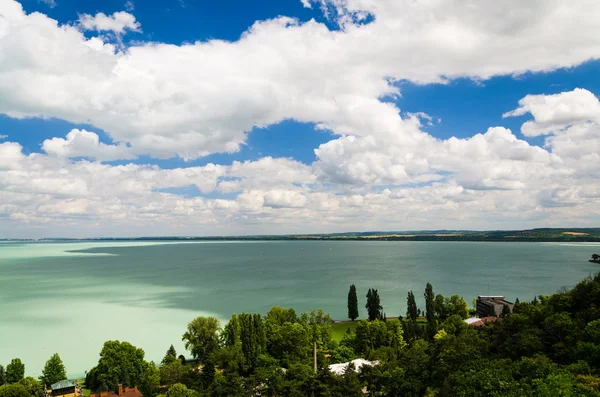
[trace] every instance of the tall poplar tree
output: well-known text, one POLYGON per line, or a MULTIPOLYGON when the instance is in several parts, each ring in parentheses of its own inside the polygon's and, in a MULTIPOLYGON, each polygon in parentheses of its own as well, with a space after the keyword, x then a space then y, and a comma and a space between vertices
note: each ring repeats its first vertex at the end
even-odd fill
POLYGON ((417 319, 420 313, 419 309, 417 307, 414 294, 411 290, 410 292, 409 290, 407 298, 407 317, 409 321, 405 330, 407 339, 414 340, 420 333, 420 329, 417 322, 417 319))
POLYGON ((260 314, 241 313, 238 317, 240 326, 240 336, 242 351, 249 369, 254 368, 259 355, 263 354, 266 350, 266 332, 263 320, 260 314))
POLYGON ((40 378, 40 382, 48 387, 53 384, 63 380, 67 379, 65 367, 61 359, 57 353, 54 353, 48 360, 45 365, 40 378))
POLYGON ((412 290, 408 292, 407 303, 407 313, 406 313, 409 320, 413 322, 416 322, 419 314, 415 299, 414 294, 412 290))
POLYGON ((352 321, 356 320, 359 316, 358 307, 358 302, 356 288, 354 284, 353 283, 350 287, 348 295, 348 303, 347 301, 348 309, 348 318, 352 321))
POLYGON ((366 294, 367 300, 367 304, 366 302, 365 308, 367 309, 369 321, 373 321, 377 319, 381 319, 381 315, 383 307, 381 306, 380 299, 377 289, 369 289, 367 295, 366 294))
POLYGON ((431 283, 427 283, 426 288, 424 294, 426 310, 427 328, 427 333, 428 337, 433 338, 437 331, 437 322, 435 316, 435 295, 433 291, 431 283))

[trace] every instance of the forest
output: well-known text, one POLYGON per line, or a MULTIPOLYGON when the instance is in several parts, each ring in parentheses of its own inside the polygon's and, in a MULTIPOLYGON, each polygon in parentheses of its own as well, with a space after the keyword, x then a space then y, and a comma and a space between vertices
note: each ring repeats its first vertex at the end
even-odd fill
MULTIPOLYGON (((127 342, 107 341, 103 347, 96 366, 86 373, 85 386, 93 392, 116 389, 117 385, 136 386, 147 397, 258 396, 538 396, 600 396, 600 274, 583 280, 571 289, 564 289, 552 295, 535 297, 531 302, 515 302, 513 313, 505 311, 497 321, 480 326, 468 326, 463 320, 471 314, 464 299, 456 295, 445 297, 435 293, 430 283, 424 288, 425 308, 417 308, 414 291, 407 293, 407 311, 404 316, 389 318, 385 314, 376 289, 368 289, 365 305, 359 305, 356 286, 351 286, 348 295, 348 329, 340 338, 334 338, 332 330, 339 326, 322 309, 299 314, 292 309, 274 307, 264 315, 256 313, 237 313, 224 326, 214 317, 199 317, 191 320, 181 336, 188 353, 179 355, 171 344, 160 364, 147 361, 143 350, 127 342), (341 374, 332 373, 328 365, 348 362, 357 358, 369 360, 372 365, 364 365, 358 370, 350 364, 341 374), (364 307, 362 317, 358 306, 364 307)), ((48 361, 39 380, 24 377, 24 364, 17 358, 5 367, 0 366, 0 397, 42 397, 42 385, 65 377, 65 368, 56 353, 48 361)))

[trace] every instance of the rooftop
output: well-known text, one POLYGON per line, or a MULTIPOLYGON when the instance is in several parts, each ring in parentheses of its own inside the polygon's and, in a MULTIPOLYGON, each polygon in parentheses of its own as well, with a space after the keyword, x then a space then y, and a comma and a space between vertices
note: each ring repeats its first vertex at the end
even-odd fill
POLYGON ((51 385, 51 389, 54 390, 61 389, 65 388, 72 387, 76 386, 76 383, 73 381, 67 380, 64 380, 60 381, 51 385))

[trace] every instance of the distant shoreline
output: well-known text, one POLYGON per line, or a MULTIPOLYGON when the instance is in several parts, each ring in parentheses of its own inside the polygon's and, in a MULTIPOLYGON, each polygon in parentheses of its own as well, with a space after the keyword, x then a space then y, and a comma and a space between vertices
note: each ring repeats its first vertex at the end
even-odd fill
POLYGON ((164 236, 142 237, 66 238, 12 239, 0 239, 0 241, 68 241, 102 242, 121 241, 247 241, 423 241, 490 242, 600 242, 600 228, 546 228, 540 229, 497 231, 436 230, 432 231, 372 232, 317 234, 263 235, 233 236, 164 236))

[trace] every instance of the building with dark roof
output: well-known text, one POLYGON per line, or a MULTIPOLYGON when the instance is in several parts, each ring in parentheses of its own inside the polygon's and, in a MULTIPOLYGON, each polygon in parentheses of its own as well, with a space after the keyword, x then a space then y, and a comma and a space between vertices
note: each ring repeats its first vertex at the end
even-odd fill
POLYGON ((514 307, 514 303, 506 301, 504 296, 478 296, 476 303, 476 309, 478 317, 486 317, 493 316, 497 317, 501 316, 507 306, 508 311, 512 313, 514 307))
POLYGON ((138 389, 136 385, 132 388, 124 387, 120 384, 115 392, 109 392, 93 393, 88 397, 143 397, 143 395, 138 389))
POLYGON ((57 397, 59 396, 64 397, 83 397, 82 391, 76 381, 62 380, 51 385, 49 390, 45 390, 45 397, 57 397))

